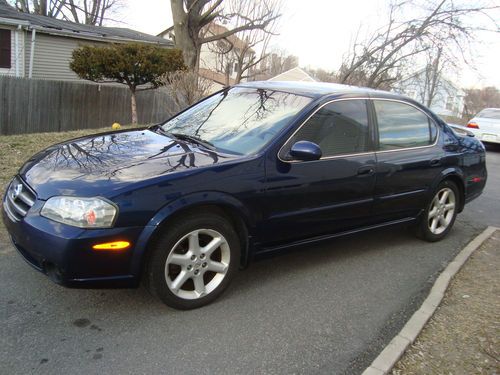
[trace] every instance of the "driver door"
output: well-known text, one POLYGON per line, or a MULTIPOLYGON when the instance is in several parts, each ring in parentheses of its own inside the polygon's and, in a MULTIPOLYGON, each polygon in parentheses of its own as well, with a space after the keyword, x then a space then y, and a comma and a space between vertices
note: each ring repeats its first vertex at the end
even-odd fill
POLYGON ((372 134, 368 119, 367 101, 363 99, 349 99, 333 101, 319 107, 314 113, 282 147, 274 163, 267 163, 266 169, 267 175, 266 204, 264 223, 259 232, 264 246, 273 246, 283 242, 297 241, 311 237, 333 234, 369 224, 374 194, 376 161, 373 149, 372 134), (287 152, 295 142, 306 140, 318 144, 322 151, 322 156, 319 160, 311 161, 293 160, 287 152))

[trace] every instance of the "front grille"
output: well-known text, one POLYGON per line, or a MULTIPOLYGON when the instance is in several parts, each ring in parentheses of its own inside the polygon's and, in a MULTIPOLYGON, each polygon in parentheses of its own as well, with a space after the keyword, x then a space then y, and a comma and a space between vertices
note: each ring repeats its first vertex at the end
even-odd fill
POLYGON ((9 186, 5 196, 4 205, 5 210, 11 219, 18 221, 27 215, 28 212, 35 202, 36 198, 36 195, 26 183, 19 177, 15 177, 9 186))

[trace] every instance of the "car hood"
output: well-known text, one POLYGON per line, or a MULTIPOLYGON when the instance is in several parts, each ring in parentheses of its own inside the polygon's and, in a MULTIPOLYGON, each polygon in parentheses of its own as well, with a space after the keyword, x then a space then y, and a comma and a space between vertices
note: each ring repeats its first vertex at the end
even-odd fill
POLYGON ((21 177, 36 191, 38 198, 45 199, 57 195, 108 196, 130 184, 170 174, 221 163, 233 159, 234 156, 219 153, 194 144, 171 138, 146 129, 142 130, 107 133, 76 139, 52 146, 32 157, 20 170, 21 177))

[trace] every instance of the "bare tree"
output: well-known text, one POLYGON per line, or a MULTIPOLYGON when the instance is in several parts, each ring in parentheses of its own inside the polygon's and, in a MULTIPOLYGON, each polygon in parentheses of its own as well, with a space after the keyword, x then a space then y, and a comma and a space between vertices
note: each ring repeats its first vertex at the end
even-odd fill
POLYGON ((433 102, 436 95, 441 84, 442 76, 444 65, 442 57, 442 48, 440 45, 437 49, 437 52, 435 56, 431 53, 428 56, 428 61, 424 71, 423 89, 421 91, 421 102, 430 107, 433 102))
POLYGON ((492 87, 487 87, 480 89, 469 89, 465 90, 466 94, 464 99, 465 103, 464 112, 464 117, 469 118, 469 119, 480 111, 485 108, 500 108, 500 92, 498 88, 492 87))
MULTIPOLYGON (((272 36, 276 35, 277 23, 277 19, 273 19, 266 30, 258 29, 243 30, 236 35, 230 36, 212 43, 208 43, 208 49, 215 53, 217 70, 225 75, 226 85, 228 85, 231 72, 235 72, 234 83, 238 83, 245 79, 253 79, 256 75, 260 73, 259 65, 268 55, 268 46, 272 36)), ((268 5, 265 1, 245 0, 229 0, 228 6, 232 14, 236 14, 234 27, 238 27, 246 23, 248 18, 253 19, 267 11, 268 5), (239 16, 246 15, 246 17, 239 16)), ((274 0, 274 13, 280 13, 282 5, 281 1, 274 0)), ((210 34, 214 24, 207 25, 207 32, 210 34)))
POLYGON ((257 75, 257 79, 268 79, 299 66, 299 60, 297 56, 293 55, 287 53, 284 49, 274 48, 271 52, 267 54, 263 60, 261 61, 260 68, 257 75))
POLYGON ((21 12, 37 14, 46 16, 56 18, 61 15, 62 10, 65 2, 64 0, 16 0, 15 3, 16 8, 21 12))
POLYGON ((243 31, 259 29, 267 32, 274 21, 281 15, 277 13, 274 0, 254 0, 249 12, 245 14, 241 14, 234 12, 228 7, 222 7, 223 0, 171 0, 171 6, 174 25, 175 43, 177 48, 182 49, 185 62, 189 69, 198 71, 199 67, 200 51, 203 44, 220 40, 243 31), (238 25, 224 32, 218 33, 214 35, 204 35, 203 31, 206 26, 213 22, 225 23, 230 25, 236 23, 236 20, 243 20, 238 25), (256 13, 252 12, 254 8, 260 8, 261 12, 256 13))
POLYGON ((415 57, 430 50, 442 49, 441 54, 445 53, 467 61, 467 47, 473 42, 476 28, 467 24, 466 19, 472 15, 483 15, 489 18, 493 24, 493 31, 498 32, 500 27, 488 14, 489 10, 498 9, 498 6, 484 6, 479 3, 462 5, 450 0, 444 0, 420 2, 420 6, 406 0, 398 0, 390 4, 388 24, 372 33, 366 40, 360 40, 360 33, 357 34, 348 53, 344 57, 338 76, 340 83, 354 84, 377 88, 388 88, 401 77, 402 73, 409 63, 415 61, 415 57), (410 19, 405 19, 403 14, 407 13, 408 7, 412 7, 410 14, 421 14, 410 19))
POLYGON ((74 22, 101 26, 106 19, 106 15, 110 13, 110 11, 115 10, 120 6, 119 0, 65 0, 65 8, 71 15, 71 17, 67 16, 68 12, 64 13, 65 17, 69 20, 74 22))
POLYGON ((337 76, 336 72, 328 71, 325 70, 321 68, 314 69, 309 67, 304 69, 306 72, 316 79, 321 82, 324 82, 337 83, 337 76))
POLYGON ((102 26, 104 21, 107 20, 110 14, 121 6, 120 0, 15 0, 15 5, 18 10, 22 12, 37 14, 65 20, 82 24, 102 26))
POLYGON ((414 72, 407 77, 396 84, 393 88, 397 91, 411 96, 418 101, 430 108, 436 101, 446 103, 446 107, 454 105, 447 102, 458 95, 456 86, 444 77, 448 73, 452 73, 458 66, 443 52, 443 48, 439 45, 436 50, 430 49, 426 51, 426 62, 425 67, 414 72))

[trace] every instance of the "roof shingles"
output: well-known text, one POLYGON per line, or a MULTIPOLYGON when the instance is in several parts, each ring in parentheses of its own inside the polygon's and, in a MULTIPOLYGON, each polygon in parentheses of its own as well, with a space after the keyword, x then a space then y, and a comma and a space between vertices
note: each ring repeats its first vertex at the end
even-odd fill
POLYGON ((173 46, 173 42, 169 40, 127 28, 108 27, 80 24, 44 16, 20 12, 11 6, 7 4, 5 0, 0 0, 0 18, 23 21, 29 23, 30 27, 34 28, 41 32, 60 34, 71 37, 86 39, 93 38, 120 41, 133 41, 150 43, 154 43, 165 46, 173 46))

